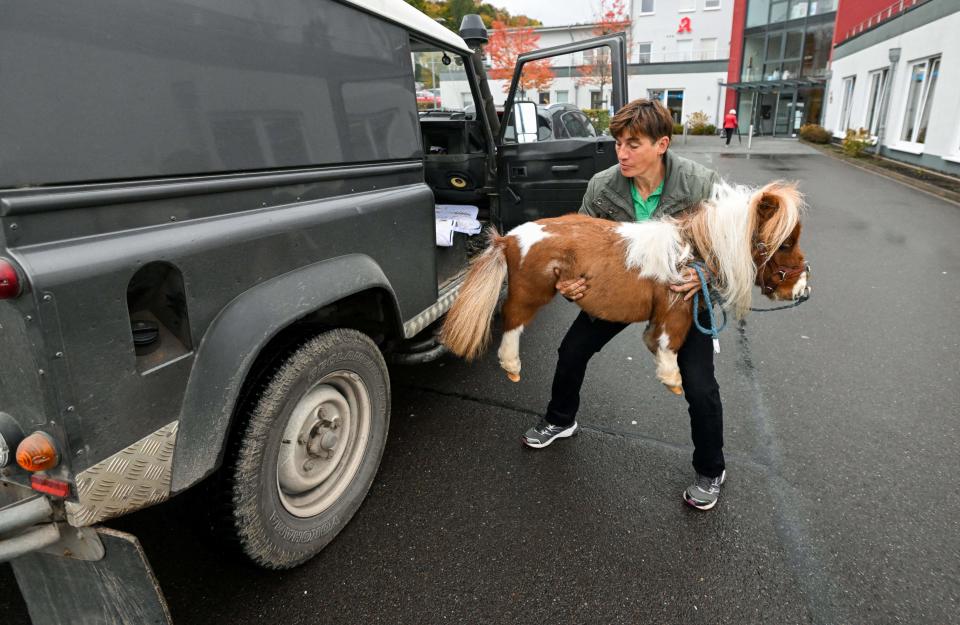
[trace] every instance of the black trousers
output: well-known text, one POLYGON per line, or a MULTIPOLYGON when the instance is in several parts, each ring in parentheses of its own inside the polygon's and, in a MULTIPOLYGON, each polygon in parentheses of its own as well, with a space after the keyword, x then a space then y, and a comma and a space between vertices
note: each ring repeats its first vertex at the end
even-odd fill
POLYGON ((735 128, 724 128, 724 131, 726 135, 726 145, 729 145, 732 137, 735 131, 735 128))
MULTIPOLYGON (((684 396, 688 403, 692 439, 694 444, 693 465, 698 473, 712 477, 718 477, 724 469, 722 404, 714 371, 712 339, 692 327, 678 354, 678 363, 683 382, 684 396)), ((591 318, 582 310, 561 343, 558 353, 559 357, 553 381, 551 398, 545 417, 549 423, 560 426, 568 426, 574 422, 579 408, 581 388, 589 359, 628 325, 591 318)), ((709 326, 707 311, 701 311, 699 319, 702 325, 709 326)))

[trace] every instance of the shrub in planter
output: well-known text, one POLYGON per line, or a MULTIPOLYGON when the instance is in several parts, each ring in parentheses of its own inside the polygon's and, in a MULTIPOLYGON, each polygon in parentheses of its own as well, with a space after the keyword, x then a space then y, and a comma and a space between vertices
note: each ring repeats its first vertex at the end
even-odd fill
POLYGON ((861 156, 864 152, 873 142, 868 130, 863 128, 855 130, 851 129, 847 129, 845 138, 842 143, 842 147, 845 153, 850 156, 857 157, 861 156))
POLYGON ((709 134, 707 130, 709 126, 709 116, 705 113, 701 111, 697 111, 688 116, 687 123, 688 133, 694 135, 700 135, 709 134))
POLYGON ((832 137, 830 132, 821 126, 816 124, 806 124, 800 127, 800 138, 811 143, 824 144, 829 143, 832 137))
POLYGON ((675 123, 673 127, 673 134, 680 135, 678 134, 683 134, 683 125, 679 123, 675 123))

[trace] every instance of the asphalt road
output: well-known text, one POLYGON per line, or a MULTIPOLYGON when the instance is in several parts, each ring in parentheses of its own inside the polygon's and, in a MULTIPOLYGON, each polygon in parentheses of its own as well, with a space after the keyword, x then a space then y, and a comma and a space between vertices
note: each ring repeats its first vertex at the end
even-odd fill
MULTIPOLYGON (((810 204, 802 244, 813 267, 813 299, 792 311, 751 315, 743 325, 725 329, 717 362, 725 409, 728 480, 717 508, 704 514, 683 505, 679 494, 692 478, 686 404, 660 387, 637 327, 622 334, 593 361, 583 393, 580 436, 539 451, 524 449, 517 439, 545 407, 558 342, 578 309, 559 299, 546 309, 522 337, 523 381, 512 385, 499 370, 493 352, 473 366, 452 359, 393 371, 394 399, 391 431, 380 473, 363 507, 344 532, 319 556, 296 571, 266 572, 224 555, 189 527, 194 508, 181 498, 123 520, 122 527, 141 537, 178 624, 193 623, 609 623, 944 624, 960 622, 960 384, 960 251, 960 207, 818 154, 778 155, 687 148, 687 153, 737 182, 759 184, 780 177, 799 180, 810 204)), ((28 622, 7 566, 0 570, 0 614, 8 625, 28 622)))

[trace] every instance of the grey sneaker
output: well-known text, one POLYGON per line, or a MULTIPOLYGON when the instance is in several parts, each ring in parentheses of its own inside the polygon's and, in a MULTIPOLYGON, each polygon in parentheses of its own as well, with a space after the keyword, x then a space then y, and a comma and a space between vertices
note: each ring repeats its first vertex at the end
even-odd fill
POLYGON ((555 440, 559 438, 567 438, 575 435, 579 432, 579 428, 576 422, 569 426, 558 426, 548 423, 545 419, 541 418, 537 425, 528 430, 521 438, 521 442, 531 448, 542 448, 548 446, 555 440))
POLYGON ((719 498, 721 485, 724 483, 726 475, 725 469, 720 476, 713 478, 699 474, 697 474, 695 483, 686 489, 683 493, 683 497, 687 504, 700 510, 708 510, 715 506, 719 498))

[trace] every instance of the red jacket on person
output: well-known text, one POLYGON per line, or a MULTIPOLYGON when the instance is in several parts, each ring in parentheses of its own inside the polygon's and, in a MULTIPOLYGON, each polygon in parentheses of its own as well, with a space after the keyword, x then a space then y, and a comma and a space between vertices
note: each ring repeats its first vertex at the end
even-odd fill
POLYGON ((736 115, 732 114, 725 114, 724 119, 723 128, 733 128, 737 127, 737 120, 736 115))

